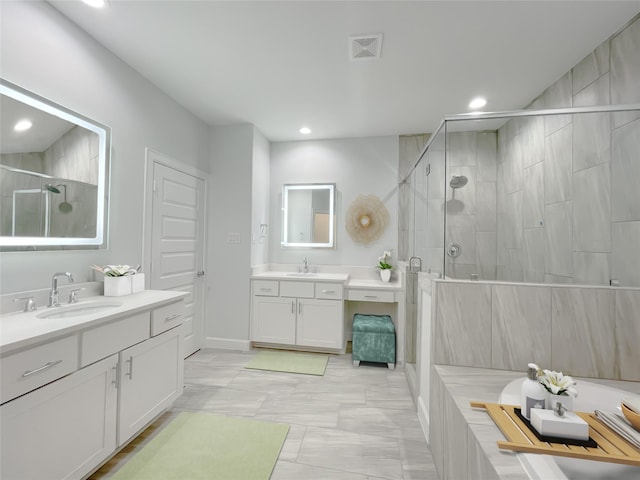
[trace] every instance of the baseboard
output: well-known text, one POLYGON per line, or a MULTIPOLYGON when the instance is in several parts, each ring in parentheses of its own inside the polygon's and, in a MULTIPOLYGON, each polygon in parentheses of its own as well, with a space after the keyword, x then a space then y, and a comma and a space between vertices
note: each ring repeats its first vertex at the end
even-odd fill
POLYGON ((210 337, 206 337, 203 345, 207 348, 217 348, 222 349, 231 350, 250 351, 250 342, 247 340, 230 339, 226 338, 210 337))
POLYGON ((422 428, 423 433, 428 444, 429 442, 429 414, 427 409, 423 401, 422 396, 418 396, 418 407, 417 411, 419 420, 422 428))

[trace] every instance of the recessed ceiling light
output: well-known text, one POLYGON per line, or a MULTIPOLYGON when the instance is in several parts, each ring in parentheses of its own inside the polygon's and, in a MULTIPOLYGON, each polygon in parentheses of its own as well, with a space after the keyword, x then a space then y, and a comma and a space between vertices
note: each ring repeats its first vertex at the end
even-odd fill
POLYGON ((476 109, 481 108, 485 106, 487 102, 485 98, 480 97, 478 97, 474 99, 469 103, 469 108, 474 109, 476 109))
POLYGON ((307 127, 303 127, 299 129, 299 132, 304 135, 307 135, 311 133, 311 129, 307 127))
POLYGON ((105 0, 82 0, 84 3, 92 7, 97 8, 101 8, 105 6, 106 2, 105 0))
POLYGON ((18 132, 25 131, 31 128, 32 126, 32 122, 28 120, 24 119, 17 122, 14 127, 14 130, 18 132))

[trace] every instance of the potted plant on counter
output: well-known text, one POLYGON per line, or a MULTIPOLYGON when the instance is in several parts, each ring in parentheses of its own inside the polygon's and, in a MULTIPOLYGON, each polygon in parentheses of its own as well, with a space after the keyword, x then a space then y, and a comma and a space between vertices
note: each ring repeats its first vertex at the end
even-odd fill
POLYGON ((391 277, 391 271, 394 267, 387 261, 391 256, 391 251, 384 251, 382 255, 378 258, 379 262, 376 268, 380 269, 380 277, 383 282, 389 282, 391 277))

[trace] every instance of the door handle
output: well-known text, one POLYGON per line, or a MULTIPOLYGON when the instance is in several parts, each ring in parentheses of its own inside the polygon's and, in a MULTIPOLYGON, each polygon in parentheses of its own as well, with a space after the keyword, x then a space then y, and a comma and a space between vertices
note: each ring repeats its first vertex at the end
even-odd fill
POLYGON ((197 277, 203 277, 205 275, 205 271, 203 270, 196 272, 197 277))

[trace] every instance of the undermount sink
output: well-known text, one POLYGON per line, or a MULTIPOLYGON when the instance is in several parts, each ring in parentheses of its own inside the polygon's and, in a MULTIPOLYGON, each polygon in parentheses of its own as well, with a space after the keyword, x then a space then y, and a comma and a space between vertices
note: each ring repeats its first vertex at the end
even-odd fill
POLYGON ((53 319, 74 317, 99 312, 113 308, 121 307, 124 303, 113 301, 101 301, 82 304, 65 305, 58 307, 53 307, 36 315, 36 317, 42 319, 49 318, 53 319))
POLYGON ((298 277, 309 277, 316 276, 316 273, 314 272, 289 272, 288 271, 287 276, 298 277))

